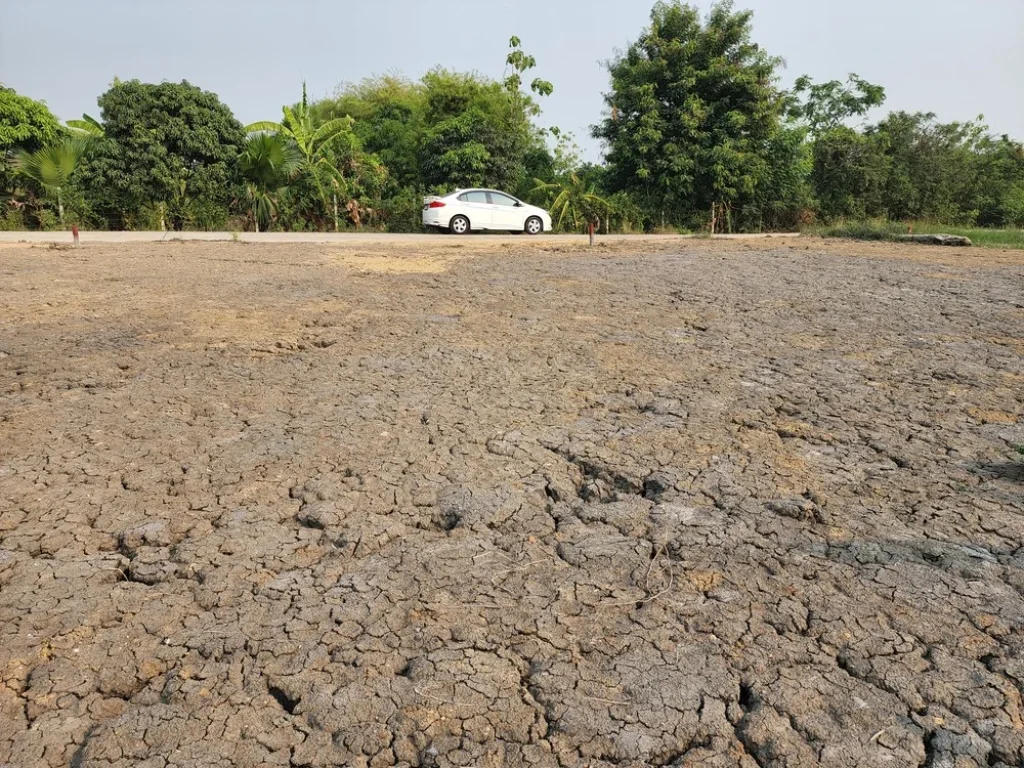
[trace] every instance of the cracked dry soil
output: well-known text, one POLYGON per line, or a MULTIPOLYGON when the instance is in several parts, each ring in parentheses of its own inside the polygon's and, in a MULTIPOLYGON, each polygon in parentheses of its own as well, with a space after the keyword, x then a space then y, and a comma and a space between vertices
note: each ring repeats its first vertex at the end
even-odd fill
POLYGON ((0 764, 11 766, 713 766, 1015 766, 1024 764, 1024 469, 1012 446, 1024 442, 1024 265, 1013 254, 804 241, 662 242, 580 250, 517 242, 503 247, 442 239, 410 250, 174 243, 56 250, 9 246, 0 251, 0 764))

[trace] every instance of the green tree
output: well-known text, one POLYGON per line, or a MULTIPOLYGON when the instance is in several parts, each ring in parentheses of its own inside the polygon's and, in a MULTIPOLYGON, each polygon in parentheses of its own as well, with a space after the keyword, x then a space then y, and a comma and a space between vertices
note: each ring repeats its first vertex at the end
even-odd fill
POLYGON ((1024 228, 1024 179, 1006 190, 1000 202, 998 216, 1000 225, 1018 228, 1024 228))
POLYGON ((536 76, 530 81, 529 94, 525 93, 523 86, 528 73, 537 67, 537 62, 534 56, 526 53, 518 36, 512 36, 509 43, 509 52, 506 58, 506 71, 503 83, 509 98, 510 115, 508 131, 513 140, 510 148, 512 153, 523 158, 523 174, 530 163, 531 148, 536 150, 538 146, 537 137, 538 133, 532 124, 532 120, 540 114, 540 108, 535 98, 551 96, 555 89, 551 82, 536 76))
POLYGON ((417 82, 391 75, 343 85, 334 96, 309 106, 313 124, 319 126, 341 118, 352 118, 352 131, 369 157, 376 157, 387 170, 377 203, 380 222, 387 228, 411 228, 418 219, 422 195, 434 191, 450 191, 453 187, 490 186, 525 195, 534 176, 550 180, 556 174, 555 163, 543 132, 534 122, 539 110, 538 100, 554 90, 550 82, 531 76, 537 60, 523 50, 520 39, 511 39, 505 61, 505 76, 499 83, 480 76, 434 69, 417 82))
POLYGON ((839 126, 856 116, 864 116, 870 109, 881 106, 885 102, 886 93, 883 87, 870 83, 852 72, 845 84, 837 80, 816 84, 807 76, 798 77, 793 90, 793 99, 789 109, 790 117, 806 121, 811 132, 816 136, 839 126))
MULTIPOLYGON (((504 81, 505 89, 517 99, 521 98, 525 73, 537 66, 536 58, 526 53, 522 48, 520 37, 511 36, 509 47, 511 49, 506 58, 507 73, 504 81)), ((539 96, 550 96, 554 90, 553 84, 540 78, 534 78, 530 84, 530 91, 539 96)))
POLYGON ((977 143, 975 160, 977 183, 974 206, 978 212, 978 224, 985 226, 1008 226, 1024 228, 1024 144, 1003 135, 998 137, 986 135, 977 143))
POLYGON ((22 95, 0 83, 0 153, 22 150, 32 152, 59 139, 63 135, 63 130, 58 120, 43 103, 22 95))
POLYGON ((979 186, 990 182, 978 177, 978 150, 987 133, 987 128, 979 122, 940 124, 931 113, 894 112, 876 126, 869 128, 866 133, 881 147, 886 163, 886 178, 883 194, 883 213, 894 220, 929 219, 957 224, 973 225, 978 218, 977 199, 979 186))
POLYGON ((564 165, 567 158, 571 158, 579 149, 572 144, 572 137, 561 133, 556 127, 548 130, 538 128, 533 122, 541 113, 538 99, 550 96, 554 93, 554 85, 548 80, 538 77, 531 78, 528 93, 524 89, 525 80, 529 72, 537 67, 537 59, 523 50, 521 39, 517 36, 511 36, 509 43, 509 52, 506 57, 506 70, 503 82, 510 104, 510 125, 505 129, 513 139, 509 146, 509 152, 517 158, 517 178, 505 182, 509 189, 522 194, 529 179, 538 176, 553 177, 560 159, 564 165), (550 133, 556 140, 555 158, 548 148, 544 138, 550 133))
POLYGON ((314 124, 321 125, 339 118, 351 118, 353 131, 366 152, 376 155, 389 172, 389 187, 386 191, 392 194, 403 188, 421 186, 419 162, 419 144, 423 130, 425 90, 423 85, 397 76, 389 75, 366 79, 359 83, 343 85, 334 97, 319 101, 310 107, 314 124))
POLYGON ((186 82, 151 84, 136 81, 116 82, 99 99, 105 136, 92 141, 83 170, 86 193, 102 203, 105 215, 120 218, 121 225, 130 224, 140 211, 151 210, 162 226, 168 222, 177 229, 188 224, 211 228, 224 225, 230 201, 238 197, 234 176, 235 164, 245 138, 242 127, 218 97, 186 82))
POLYGON ((21 150, 16 154, 14 166, 17 172, 39 188, 45 194, 53 194, 56 198, 59 220, 62 227, 65 222, 65 215, 62 192, 67 186, 86 148, 85 142, 75 138, 66 138, 31 152, 21 150))
POLYGON ((740 228, 762 230, 782 230, 791 231, 813 219, 815 203, 811 183, 813 168, 813 148, 807 141, 807 128, 790 123, 783 126, 771 136, 767 149, 768 174, 756 190, 751 203, 740 212, 743 216, 737 223, 740 228))
POLYGON ((256 232, 268 229, 277 212, 277 199, 291 177, 299 168, 303 159, 297 147, 279 134, 256 133, 248 137, 243 151, 239 157, 239 167, 246 184, 246 197, 256 232))
POLYGON ((0 193, 13 191, 15 179, 9 168, 9 162, 18 150, 33 152, 57 141, 63 136, 63 130, 59 122, 44 103, 20 94, 0 83, 0 193))
POLYGON ((882 192, 886 183, 886 161, 879 142, 845 125, 841 125, 824 132, 813 144, 813 167, 811 181, 821 217, 827 220, 846 217, 857 218, 880 215, 882 192))
POLYGON ((604 97, 611 113, 594 131, 594 136, 604 141, 611 188, 632 192, 650 210, 675 223, 681 223, 722 202, 731 208, 751 199, 770 174, 768 154, 771 139, 779 129, 784 100, 776 85, 776 70, 780 63, 751 41, 751 12, 735 12, 730 2, 715 3, 703 24, 696 7, 676 1, 657 3, 651 14, 651 24, 624 53, 608 64, 612 90, 604 97))
POLYGON ((535 112, 535 104, 528 94, 513 95, 505 85, 471 75, 435 70, 423 77, 424 99, 423 130, 419 144, 421 183, 426 188, 449 189, 453 187, 488 186, 517 192, 525 180, 528 163, 536 161, 536 154, 544 145, 543 133, 529 119, 535 112))
POLYGON ((814 164, 811 179, 823 219, 883 217, 898 221, 921 219, 960 225, 1007 226, 1019 220, 1017 202, 1024 185, 1024 147, 1006 137, 995 138, 981 121, 940 123, 932 113, 893 112, 880 122, 860 132, 842 124, 824 131, 813 143, 814 164))
POLYGON ((645 213, 628 192, 620 191, 610 195, 607 199, 610 209, 606 221, 606 232, 616 231, 624 233, 644 232, 646 222, 645 213))

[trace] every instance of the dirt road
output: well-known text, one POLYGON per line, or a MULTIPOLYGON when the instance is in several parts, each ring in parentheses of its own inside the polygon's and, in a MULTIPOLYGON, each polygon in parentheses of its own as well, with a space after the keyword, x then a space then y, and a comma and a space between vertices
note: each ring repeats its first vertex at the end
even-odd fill
POLYGON ((524 240, 512 242, 294 244, 172 243, 87 245, 76 250, 0 245, 0 764, 11 766, 684 766, 1015 766, 1024 763, 1024 455, 1024 265, 1019 254, 800 241, 614 243, 594 250, 524 240))

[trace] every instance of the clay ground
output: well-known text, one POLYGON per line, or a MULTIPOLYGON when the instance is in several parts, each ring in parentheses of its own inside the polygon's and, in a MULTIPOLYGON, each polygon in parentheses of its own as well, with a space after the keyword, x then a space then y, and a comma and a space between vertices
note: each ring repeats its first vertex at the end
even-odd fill
POLYGON ((1024 763, 1024 455, 1024 264, 1019 253, 790 241, 616 243, 589 251, 513 240, 507 245, 439 238, 436 245, 89 244, 77 250, 0 246, 0 764, 8 766, 677 766, 1015 766, 1024 763))

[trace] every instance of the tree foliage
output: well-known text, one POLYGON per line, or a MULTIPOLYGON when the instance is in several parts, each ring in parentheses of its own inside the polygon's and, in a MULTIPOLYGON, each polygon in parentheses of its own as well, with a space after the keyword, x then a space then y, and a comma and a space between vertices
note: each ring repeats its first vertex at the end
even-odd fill
MULTIPOLYGON (((506 65, 509 69, 510 73, 506 75, 504 82, 506 90, 516 98, 520 97, 522 90, 525 74, 538 65, 536 59, 523 50, 521 41, 518 36, 511 36, 509 47, 511 49, 506 58, 506 65)), ((530 84, 530 91, 539 96, 550 96, 554 90, 553 84, 546 80, 539 78, 534 78, 530 84)))
POLYGON ((704 22, 695 6, 678 2, 659 2, 651 13, 651 24, 624 53, 608 64, 612 88, 605 98, 611 114, 595 129, 594 135, 604 141, 612 191, 624 190, 639 196, 651 211, 658 210, 678 224, 691 212, 708 210, 713 203, 743 204, 769 176, 768 152, 771 139, 779 129, 783 104, 775 77, 780 62, 751 41, 751 12, 736 12, 729 1, 715 4, 704 22))
POLYGON ((302 101, 294 107, 283 107, 283 120, 279 123, 265 121, 252 124, 245 129, 249 132, 268 132, 281 137, 296 150, 301 159, 299 167, 306 182, 315 188, 322 213, 332 218, 335 231, 340 228, 340 210, 356 192, 356 188, 363 180, 363 173, 368 167, 377 174, 371 174, 375 180, 380 171, 379 164, 364 157, 360 142, 352 129, 353 119, 347 116, 334 118, 317 124, 308 101, 305 85, 303 85, 302 101))
POLYGON ((339 118, 351 118, 352 129, 365 151, 377 157, 388 170, 387 192, 420 184, 419 141, 423 127, 425 93, 422 85, 396 76, 385 76, 343 86, 334 97, 312 104, 311 111, 314 121, 320 125, 339 118))
POLYGON ((132 213, 145 209, 157 211, 159 217, 174 226, 215 226, 223 223, 230 201, 237 196, 233 181, 237 159, 244 142, 243 128, 216 95, 185 82, 149 84, 133 81, 117 82, 99 98, 104 136, 93 143, 87 155, 88 183, 93 189, 104 187, 110 193, 98 195, 106 207, 115 209, 104 211, 129 223, 132 213))
POLYGON ((982 120, 942 123, 934 114, 896 112, 873 118, 886 90, 852 73, 847 79, 817 82, 804 75, 786 92, 777 77, 781 62, 754 43, 752 14, 719 1, 703 16, 694 3, 666 0, 653 7, 648 27, 608 63, 607 117, 592 130, 605 149, 602 163, 585 163, 571 134, 540 126, 541 104, 555 91, 536 60, 514 35, 492 63, 506 67, 499 79, 436 68, 415 81, 391 74, 341 86, 332 98, 302 101, 282 108, 280 119, 242 128, 217 96, 186 83, 115 82, 99 99, 100 114, 60 124, 44 105, 0 85, 0 161, 21 157, 17 174, 11 162, 0 162, 0 228, 49 227, 64 222, 102 228, 238 228, 316 230, 369 226, 390 232, 419 229, 423 195, 472 186, 500 188, 551 207, 557 228, 576 232, 598 217, 604 230, 706 229, 710 218, 721 231, 791 230, 814 220, 889 218, 988 226, 1024 226, 1024 148, 1019 141, 992 133, 982 120))
POLYGON ((1024 180, 1024 146, 1005 137, 994 138, 982 121, 939 123, 933 114, 895 112, 861 132, 841 124, 822 133, 813 144, 812 186, 823 219, 879 217, 900 220, 924 219, 954 224, 992 226, 1019 226, 1018 199, 1024 180))
POLYGON ((881 192, 885 177, 885 162, 876 145, 870 138, 846 126, 838 126, 825 132, 814 142, 813 149, 812 183, 822 217, 827 220, 847 217, 862 218, 876 212, 881 203, 881 192))
POLYGON ((34 152, 51 143, 58 141, 63 135, 63 130, 59 122, 44 103, 20 94, 0 83, 0 193, 11 189, 15 182, 15 178, 8 167, 17 151, 34 152))
POLYGON ((0 154, 17 150, 32 152, 60 138, 64 133, 60 123, 45 104, 18 93, 0 83, 0 154))
POLYGON ((845 84, 837 80, 816 84, 807 76, 799 77, 794 85, 790 110, 791 117, 806 121, 813 135, 817 136, 839 126, 854 117, 863 116, 871 109, 882 105, 887 97, 884 87, 870 83, 852 72, 845 84))
POLYGON ((324 124, 340 118, 352 119, 352 130, 367 151, 388 170, 380 204, 384 226, 418 216, 419 204, 411 202, 427 192, 474 186, 496 187, 520 194, 527 192, 532 176, 549 175, 553 161, 543 133, 533 121, 539 110, 534 97, 551 92, 550 84, 535 78, 529 94, 522 89, 522 74, 533 68, 535 63, 514 40, 509 66, 517 73, 498 83, 478 75, 434 69, 416 82, 389 75, 343 86, 335 96, 311 106, 313 117, 324 124))

